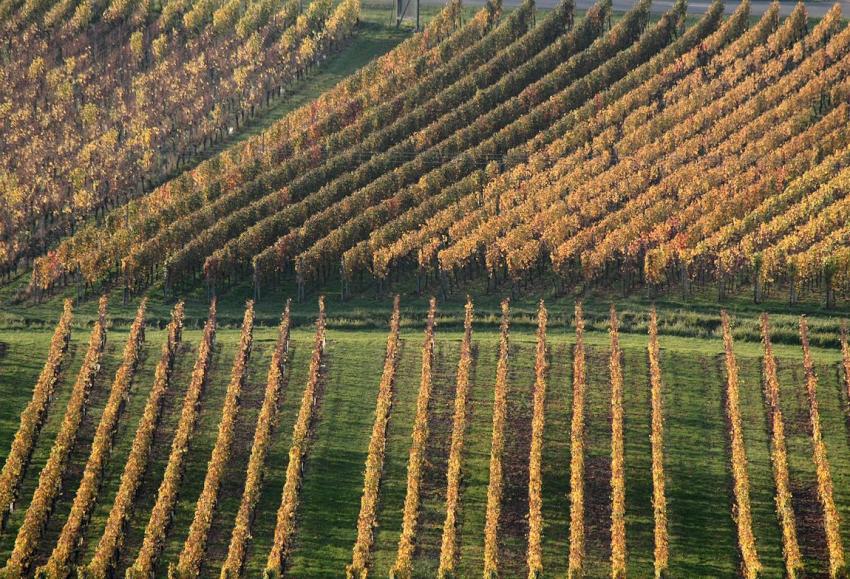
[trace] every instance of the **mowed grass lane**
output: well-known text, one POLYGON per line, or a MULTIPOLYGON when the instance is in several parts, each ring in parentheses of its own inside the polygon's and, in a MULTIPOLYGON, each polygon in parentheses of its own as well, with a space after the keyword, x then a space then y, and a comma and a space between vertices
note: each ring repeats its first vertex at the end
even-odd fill
MULTIPOLYGON (((293 577, 311 577, 332 574, 339 576, 350 561, 352 549, 356 536, 356 526, 363 484, 363 471, 373 418, 378 385, 383 367, 386 339, 381 333, 353 333, 329 330, 317 403, 313 421, 313 439, 305 459, 294 548, 291 554, 289 569, 293 577)), ((290 404, 298 406, 305 382, 290 382, 292 396, 290 404)), ((291 441, 291 427, 280 434, 291 441)), ((282 482, 276 485, 278 500, 283 486, 282 482)))
MULTIPOLYGON (((130 453, 133 440, 153 382, 155 369, 159 361, 162 346, 166 337, 164 332, 146 331, 146 337, 141 358, 129 392, 129 396, 115 432, 113 448, 90 520, 84 535, 83 551, 86 562, 93 555, 105 525, 119 487, 124 465, 130 453)), ((168 396, 163 407, 170 406, 171 400, 179 390, 178 385, 172 380, 168 396)), ((176 359, 172 375, 175 379, 180 366, 180 359, 184 356, 182 348, 176 359)))
MULTIPOLYGON (((828 571, 826 546, 817 493, 817 481, 812 460, 808 402, 805 391, 801 352, 795 359, 781 359, 778 365, 782 408, 786 415, 791 489, 794 496, 795 509, 798 513, 798 533, 804 562, 808 565, 811 560, 811 570, 824 573, 828 571), (804 522, 799 519, 801 511, 805 516, 804 522)), ((841 519, 841 535, 846 554, 850 539, 850 459, 849 434, 846 410, 847 404, 843 373, 838 364, 820 361, 815 364, 819 380, 818 389, 818 398, 823 436, 826 447, 834 488, 834 497, 841 519)))
MULTIPOLYGON (((372 568, 374 576, 387 576, 395 562, 402 523, 402 517, 406 491, 407 467, 421 371, 422 347, 424 340, 424 326, 417 331, 402 331, 398 365, 396 370, 393 403, 388 426, 383 475, 377 510, 378 527, 375 531, 372 568)), ((444 334, 437 324, 435 335, 438 349, 444 342, 444 334)), ((374 379, 375 386, 369 388, 372 393, 377 386, 378 374, 374 379)), ((370 395, 373 407, 376 393, 370 395)), ((361 462, 361 483, 363 466, 361 462)))
MULTIPOLYGON (((660 336, 665 412, 665 463, 670 529, 671 572, 676 575, 733 575, 740 564, 733 520, 727 427, 723 404, 724 379, 720 340, 660 336)), ((337 577, 350 559, 363 480, 363 470, 385 347, 386 332, 329 329, 324 384, 305 467, 291 572, 300 577, 337 577)), ((566 569, 569 498, 569 427, 571 402, 573 329, 561 324, 550 327, 543 475, 544 570, 558 574, 566 569)), ((651 570, 653 553, 649 431, 649 386, 645 335, 623 333, 628 564, 632 574, 643 575, 651 570)), ((460 571, 464 576, 480 574, 498 333, 483 327, 475 330, 460 516, 460 571)), ((528 440, 534 357, 534 333, 519 325, 511 330, 509 413, 510 426, 504 455, 506 476, 500 539, 502 571, 512 575, 525 573, 528 440)), ((385 575, 394 562, 400 530, 410 437, 420 376, 422 329, 413 325, 404 328, 388 436, 373 559, 373 574, 385 575)), ((587 463, 588 575, 601 577, 610 574, 610 392, 607 333, 588 332, 587 463)), ((444 511, 446 454, 461 331, 437 326, 429 443, 415 558, 418 576, 431 576, 437 564, 444 511)), ((735 348, 741 370, 742 409, 750 471, 755 536, 766 575, 781 576, 782 557, 761 380, 760 344, 738 341, 735 348)), ((800 347, 776 344, 788 441, 790 473, 804 562, 811 571, 825 570, 823 537, 812 462, 800 347)), ((292 427, 305 382, 313 330, 303 325, 292 332, 291 358, 246 565, 248 575, 261 573, 270 546, 285 472, 292 427)), ((216 351, 176 513, 160 569, 176 558, 189 527, 216 432, 239 332, 230 328, 218 330, 216 351)), ((239 436, 227 471, 203 575, 216 575, 224 557, 243 483, 242 477, 277 328, 258 327, 238 423, 239 436)), ((818 395, 845 546, 850 545, 850 439, 838 350, 814 349, 820 381, 818 395)), ((0 394, 7 402, 0 417, 0 458, 5 456, 47 349, 51 330, 0 332, 6 350, 0 361, 0 394)), ((121 568, 133 560, 158 487, 201 331, 185 331, 153 455, 130 526, 121 568)), ((148 329, 145 348, 86 539, 84 551, 90 557, 105 522, 153 376, 165 332, 148 329)), ((88 338, 88 329, 74 328, 68 362, 23 484, 22 501, 28 501, 52 444, 88 338)), ((96 425, 126 337, 126 330, 110 330, 106 355, 86 422, 96 425)), ((8 557, 26 504, 20 502, 0 542, 0 557, 8 557)), ((60 529, 76 489, 64 489, 50 528, 60 529)), ((85 441, 73 456, 83 459, 85 441)))
MULTIPOLYGON (((0 556, 5 562, 12 550, 17 532, 23 521, 26 509, 38 484, 38 475, 50 455, 50 450, 59 430, 72 387, 85 355, 91 328, 79 329, 74 326, 59 382, 56 386, 46 419, 39 436, 38 443, 33 450, 28 468, 20 486, 18 497, 3 533, 0 537, 0 556)), ((32 391, 47 355, 52 331, 15 334, 13 337, 0 339, 7 344, 7 353, 0 368, 0 379, 3 383, 2 394, 9 417, 3 422, 0 437, 4 462, 9 451, 12 440, 20 424, 19 417, 32 395, 32 391), (22 366, 12 365, 21 359, 22 366), (18 402, 16 409, 11 407, 12 402, 18 402)))

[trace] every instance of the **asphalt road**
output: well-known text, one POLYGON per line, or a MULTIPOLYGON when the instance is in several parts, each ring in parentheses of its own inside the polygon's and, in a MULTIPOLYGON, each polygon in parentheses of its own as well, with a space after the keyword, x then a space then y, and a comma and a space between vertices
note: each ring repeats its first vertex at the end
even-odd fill
MULTIPOLYGON (((820 18, 833 6, 833 2, 825 1, 805 2, 810 17, 820 18)), ((688 5, 688 14, 701 14, 710 6, 711 2, 704 0, 689 0, 688 5)), ((773 2, 763 0, 751 0, 751 13, 755 15, 762 14, 773 2)), ((666 12, 674 4, 673 0, 653 0, 651 11, 661 13, 666 12)), ((633 6, 633 2, 629 0, 613 0, 613 10, 620 12, 626 11, 633 6)), ((781 14, 786 15, 790 13, 797 4, 792 1, 781 1, 780 6, 781 14)), ((538 6, 542 8, 552 8, 558 4, 560 0, 536 0, 538 6)), ((838 0, 842 7, 842 14, 844 18, 850 17, 850 0, 838 0)), ((595 4, 595 0, 576 0, 576 7, 580 9, 589 8, 595 4)), ((736 8, 739 2, 727 1, 725 5, 725 13, 732 13, 736 8)), ((443 5, 446 0, 420 0, 421 4, 436 5, 443 5)), ((474 6, 483 5, 486 0, 463 0, 464 4, 474 6)), ((518 6, 522 0, 503 0, 503 6, 518 6)))

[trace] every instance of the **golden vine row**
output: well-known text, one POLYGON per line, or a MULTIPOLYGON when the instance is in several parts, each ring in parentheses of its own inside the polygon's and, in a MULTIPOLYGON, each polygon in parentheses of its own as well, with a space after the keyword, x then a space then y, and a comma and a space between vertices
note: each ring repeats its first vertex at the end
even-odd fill
POLYGON ((253 341, 254 309, 253 301, 248 301, 244 314, 238 351, 233 363, 215 443, 190 528, 177 564, 169 566, 169 574, 180 578, 198 576, 203 562, 209 530, 212 524, 219 493, 225 470, 230 457, 240 399, 243 387, 247 379, 248 367, 253 341))
POLYGON ((154 435, 161 416, 163 401, 168 390, 174 358, 181 338, 184 311, 183 303, 179 302, 173 309, 170 322, 167 328, 167 337, 155 373, 154 381, 132 443, 132 447, 123 471, 118 491, 107 519, 104 530, 91 561, 86 567, 78 569, 78 573, 81 578, 108 579, 123 546, 125 527, 132 512, 134 502, 150 459, 154 435))
POLYGON ((258 418, 246 473, 245 486, 233 529, 226 559, 220 574, 222 579, 239 577, 246 557, 247 544, 250 538, 252 519, 260 497, 265 461, 272 442, 272 432, 277 421, 280 399, 289 352, 290 318, 290 300, 287 300, 278 332, 278 336, 267 377, 267 383, 263 402, 258 418))
POLYGON ((420 383, 410 449, 407 474, 407 487, 404 506, 402 530, 398 545, 397 557, 389 576, 396 579, 411 577, 414 544, 418 523, 422 469, 425 459, 426 444, 429 436, 428 417, 428 408, 431 394, 432 380, 432 368, 434 352, 434 334, 436 307, 436 299, 430 299, 425 332, 425 339, 422 350, 422 362, 420 383))
POLYGON ((392 404, 394 382, 398 356, 400 316, 398 295, 395 295, 390 325, 390 331, 387 341, 385 363, 378 390, 374 422, 366 459, 364 478, 364 486, 357 526, 357 537, 353 549, 352 562, 346 569, 346 574, 349 579, 358 578, 365 579, 368 575, 369 557, 374 538, 374 529, 377 525, 377 510, 378 496, 383 468, 387 425, 389 421, 392 404))
POLYGON ((0 507, 2 511, 0 518, 0 530, 4 529, 20 489, 20 485, 30 460, 37 439, 44 422, 56 386, 59 381, 61 369, 70 340, 73 311, 72 303, 70 299, 64 301, 63 313, 58 322, 52 338, 46 361, 33 390, 32 398, 21 415, 20 424, 12 443, 11 449, 0 474, 0 507))
POLYGON ((199 402, 205 386, 212 358, 216 329, 216 302, 215 297, 212 302, 190 381, 183 403, 180 416, 163 478, 158 491, 156 500, 146 527, 142 545, 136 559, 126 573, 127 579, 145 579, 153 577, 157 561, 164 546, 166 536, 178 498, 184 470, 184 463, 195 427, 199 410, 199 402))
POLYGON ((268 557, 264 574, 265 578, 277 578, 283 575, 296 524, 296 517, 304 458, 306 454, 310 428, 318 395, 318 390, 325 347, 325 314, 324 297, 319 297, 319 314, 316 324, 316 330, 306 386, 302 398, 297 419, 294 427, 281 502, 277 515, 273 544, 268 557))
POLYGON ((546 336, 548 313, 542 299, 538 308, 538 323, 535 362, 535 379, 533 395, 533 409, 531 439, 529 458, 529 532, 527 562, 529 573, 529 579, 539 579, 543 576, 542 549, 543 520, 542 515, 542 465, 543 437, 545 422, 546 374, 548 369, 546 336))
POLYGON ((116 373, 104 411, 98 424, 88 459, 68 517, 47 563, 36 571, 36 575, 64 579, 71 573, 73 563, 79 547, 79 541, 94 507, 106 463, 111 453, 114 435, 129 393, 130 388, 141 353, 141 348, 145 338, 145 324, 144 319, 147 301, 145 297, 141 302, 132 326, 124 349, 122 363, 116 373))
POLYGON ((491 449, 489 465, 489 480, 488 485, 484 545, 484 578, 494 578, 498 576, 499 562, 499 543, 498 538, 503 486, 503 472, 502 457, 505 443, 504 436, 507 417, 508 373, 509 336, 509 300, 504 300, 501 304, 502 317, 500 327, 499 356, 498 356, 494 394, 493 419, 491 449))
POLYGON ((824 526, 828 551, 830 577, 841 577, 846 572, 844 551, 840 531, 840 516, 834 501, 832 477, 827 455, 827 449, 822 437, 821 425, 817 395, 818 380, 809 346, 807 321, 804 315, 800 317, 800 335, 803 353, 806 390, 808 400, 813 454, 813 459, 816 469, 819 499, 823 510, 824 526))
POLYGON ((758 576, 762 568, 758 556, 752 525, 752 517, 750 501, 750 488, 742 419, 740 411, 738 369, 733 349, 733 344, 728 315, 725 310, 721 312, 727 380, 726 389, 726 407, 730 428, 732 456, 731 462, 734 486, 735 506, 734 512, 737 522, 738 540, 742 558, 742 571, 745 578, 754 579, 758 576))

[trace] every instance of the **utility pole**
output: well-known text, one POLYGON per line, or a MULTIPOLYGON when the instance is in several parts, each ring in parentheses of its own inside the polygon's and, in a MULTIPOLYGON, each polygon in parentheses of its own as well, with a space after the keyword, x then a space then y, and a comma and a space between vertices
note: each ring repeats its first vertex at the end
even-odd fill
POLYGON ((411 2, 415 2, 415 29, 418 33, 420 29, 420 0, 394 0, 394 14, 397 28, 399 27, 406 14, 411 2))

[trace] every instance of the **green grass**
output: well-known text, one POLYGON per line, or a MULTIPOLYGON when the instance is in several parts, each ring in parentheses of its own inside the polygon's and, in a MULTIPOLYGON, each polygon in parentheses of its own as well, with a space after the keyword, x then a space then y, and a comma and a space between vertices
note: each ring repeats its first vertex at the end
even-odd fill
POLYGON ((569 500, 570 476, 569 469, 563 468, 564 460, 569 465, 570 455, 570 425, 572 414, 572 382, 573 378, 572 357, 573 350, 570 344, 565 342, 549 348, 550 368, 547 385, 542 472, 544 491, 542 513, 544 523, 542 544, 544 569, 552 570, 555 575, 562 576, 567 573, 567 555, 569 551, 569 500))
MULTIPOLYGON (((734 576, 739 563, 733 518, 726 419, 723 407, 724 372, 721 340, 661 335, 666 422, 665 455, 670 523, 671 569, 673 576, 734 576)), ((291 574, 300 577, 336 577, 348 562, 355 537, 363 472, 386 336, 384 330, 330 328, 324 385, 304 474, 291 574)), ((568 550, 569 464, 573 329, 555 322, 549 330, 550 360, 544 439, 544 568, 548 574, 563 575, 568 550)), ((653 551, 649 433, 649 390, 645 335, 625 332, 620 339, 624 351, 628 562, 631 576, 651 574, 653 551)), ((459 532, 462 576, 479 575, 483 557, 483 535, 498 332, 483 322, 476 325, 459 532)), ((534 357, 534 329, 518 323, 511 331, 509 416, 500 560, 506 577, 525 574, 528 440, 534 357)), ((378 510, 373 573, 384 577, 395 560, 406 485, 406 467, 418 386, 423 333, 412 318, 404 329, 378 510)), ((428 445, 415 561, 418 576, 431 577, 437 567, 444 509, 446 461, 461 330, 448 324, 438 326, 428 445)), ((610 392, 608 384, 608 334, 594 329, 588 333, 587 466, 587 571, 592 578, 609 575, 610 457, 610 392)), ((768 577, 782 575, 781 538, 775 512, 758 343, 742 341, 735 344, 741 371, 741 399, 752 489, 753 518, 758 551, 768 577)), ((787 423, 790 469, 804 558, 811 572, 824 571, 826 562, 812 464, 800 348, 777 343, 783 409, 787 423)), ((237 427, 238 436, 228 468, 204 566, 204 576, 215 576, 224 558, 243 483, 242 479, 276 333, 275 328, 258 326, 237 427)), ((247 562, 248 577, 260 575, 271 543, 290 439, 310 356, 312 330, 307 326, 293 330, 291 363, 247 562)), ((238 340, 238 328, 219 330, 212 372, 205 394, 173 525, 168 534, 161 570, 179 555, 203 481, 238 340)), ((814 348, 820 381, 819 400, 845 545, 850 541, 850 442, 839 352, 833 348, 814 348)), ((0 448, 4 457, 47 350, 50 330, 0 330, 6 349, 0 361, 0 394, 6 399, 0 424, 0 448)), ((85 558, 90 557, 103 526, 152 379, 164 332, 151 328, 92 521, 86 530, 85 558)), ((161 476, 201 331, 188 329, 176 365, 172 393, 167 402, 154 453, 131 524, 122 567, 133 561, 161 476)), ((51 445, 88 338, 87 331, 74 330, 68 364, 24 482, 23 505, 29 500, 51 445)), ((122 329, 110 331, 107 352, 83 430, 89 437, 99 416, 127 333, 122 329)), ((38 553, 43 560, 66 517, 79 475, 69 477, 38 553)), ((7 558, 24 511, 18 507, 0 541, 0 557, 7 558)), ((72 455, 77 465, 86 459, 86 437, 72 455)))
POLYGON ((711 574, 733 574, 737 566, 735 529, 730 515, 731 495, 731 475, 729 471, 725 419, 722 403, 723 377, 717 365, 717 357, 687 355, 663 352, 662 360, 666 414, 665 437, 665 470, 670 483, 667 490, 670 525, 671 570, 673 575, 711 574))
MULTIPOLYGON (((361 376, 381 376, 383 341, 377 336, 353 336, 349 339, 341 339, 333 332, 329 332, 326 364, 327 375, 314 425, 315 438, 304 467, 305 476, 301 492, 300 525, 290 570, 294 577, 319 576, 331 569, 341 570, 349 560, 354 541, 362 483, 362 474, 372 423, 376 384, 363 383, 363 389, 353 389, 349 386, 358 382, 361 376)), ((296 390, 304 385, 292 384, 296 390)), ((293 399, 296 406, 301 402, 293 399)))

